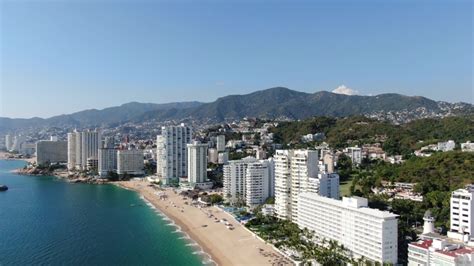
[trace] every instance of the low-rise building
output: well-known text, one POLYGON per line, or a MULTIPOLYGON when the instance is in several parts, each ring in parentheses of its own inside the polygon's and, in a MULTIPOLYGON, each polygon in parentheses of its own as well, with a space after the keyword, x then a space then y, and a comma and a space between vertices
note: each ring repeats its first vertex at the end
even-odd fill
POLYGON ((469 141, 465 142, 467 143, 461 143, 461 150, 464 152, 474 152, 474 143, 472 143, 469 141))
POLYGON ((415 242, 409 244, 408 251, 408 266, 434 265, 451 266, 463 266, 474 265, 474 248, 465 246, 461 244, 452 242, 446 239, 426 239, 415 242))

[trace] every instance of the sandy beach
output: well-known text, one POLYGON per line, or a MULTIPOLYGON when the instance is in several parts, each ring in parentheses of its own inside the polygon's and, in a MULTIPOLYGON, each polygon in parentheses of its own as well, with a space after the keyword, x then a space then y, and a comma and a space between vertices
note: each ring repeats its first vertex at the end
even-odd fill
POLYGON ((172 189, 164 190, 162 193, 166 194, 167 200, 161 200, 157 195, 157 190, 148 186, 148 182, 142 181, 122 181, 115 183, 122 187, 136 191, 140 194, 158 209, 180 226, 182 231, 186 233, 201 246, 204 251, 209 254, 218 265, 292 265, 289 259, 286 258, 273 249, 271 245, 266 244, 248 231, 241 225, 230 215, 215 207, 207 207, 202 209, 185 204, 182 196, 174 193, 172 189), (208 212, 219 219, 225 218, 236 228, 233 230, 227 229, 224 223, 219 222, 215 222, 214 218, 208 218, 208 212))
POLYGON ((2 151, 0 151, 0 160, 21 160, 25 161, 29 163, 33 163, 36 162, 36 158, 35 157, 29 158, 18 158, 12 159, 8 157, 12 154, 2 151))

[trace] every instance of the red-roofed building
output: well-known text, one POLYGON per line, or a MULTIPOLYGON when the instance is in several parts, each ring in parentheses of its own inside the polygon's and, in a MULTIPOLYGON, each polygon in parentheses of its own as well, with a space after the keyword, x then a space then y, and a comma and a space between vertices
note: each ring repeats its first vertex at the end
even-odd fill
POLYGON ((415 242, 409 244, 408 263, 409 266, 431 265, 456 266, 468 266, 474 265, 474 248, 464 246, 458 243, 449 242, 447 239, 427 239, 415 242))

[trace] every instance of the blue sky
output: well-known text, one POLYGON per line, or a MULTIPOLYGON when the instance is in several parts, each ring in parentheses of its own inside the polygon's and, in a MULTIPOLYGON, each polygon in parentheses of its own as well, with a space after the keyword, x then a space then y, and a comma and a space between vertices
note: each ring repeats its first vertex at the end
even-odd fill
POLYGON ((0 57, 0 116, 15 117, 46 117, 93 108, 99 109, 132 101, 161 103, 176 101, 210 101, 229 94, 243 94, 276 86, 283 86, 296 90, 310 92, 334 89, 343 84, 365 95, 393 92, 409 95, 421 95, 437 100, 474 102, 473 81, 473 5, 471 1, 426 1, 422 0, 364 1, 142 1, 85 0, 81 1, 18 1, 0 0, 0 57))

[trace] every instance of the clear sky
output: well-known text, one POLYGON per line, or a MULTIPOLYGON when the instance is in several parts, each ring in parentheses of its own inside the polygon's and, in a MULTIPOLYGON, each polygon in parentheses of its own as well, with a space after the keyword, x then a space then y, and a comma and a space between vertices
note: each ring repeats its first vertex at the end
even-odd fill
POLYGON ((422 95, 436 100, 474 102, 473 75, 473 5, 471 0, 430 1, 426 0, 360 1, 226 1, 222 0, 200 1, 114 1, 110 0, 44 1, 0 0, 1 33, 0 38, 0 116, 15 117, 46 117, 93 108, 99 109, 132 101, 161 103, 176 101, 210 101, 229 94, 243 94, 276 86, 283 86, 296 90, 310 92, 325 90, 331 91, 343 84, 365 95, 393 92, 409 95, 422 95))

